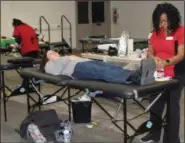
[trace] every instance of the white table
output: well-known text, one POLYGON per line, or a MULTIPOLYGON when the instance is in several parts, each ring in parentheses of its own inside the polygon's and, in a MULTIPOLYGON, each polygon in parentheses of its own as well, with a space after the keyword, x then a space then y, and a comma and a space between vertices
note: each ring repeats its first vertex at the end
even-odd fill
POLYGON ((119 56, 121 57, 115 56, 103 55, 99 54, 87 53, 83 53, 82 52, 81 57, 95 60, 100 60, 110 63, 114 63, 127 64, 131 62, 133 63, 140 64, 141 58, 135 58, 127 56, 119 56))

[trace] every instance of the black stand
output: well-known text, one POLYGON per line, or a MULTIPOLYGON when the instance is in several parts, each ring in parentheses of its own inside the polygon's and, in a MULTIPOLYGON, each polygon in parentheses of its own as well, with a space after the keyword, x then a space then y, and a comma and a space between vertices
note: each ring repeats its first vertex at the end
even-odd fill
MULTIPOLYGON (((4 114, 5 122, 7 122, 7 103, 9 99, 9 98, 20 95, 23 95, 27 93, 34 93, 35 91, 34 89, 30 87, 30 84, 27 89, 26 87, 25 81, 23 78, 23 82, 21 86, 16 89, 12 91, 5 83, 5 79, 4 72, 3 69, 0 74, 1 78, 1 85, 0 92, 2 92, 4 109, 4 114), (7 89, 10 93, 10 95, 7 95, 6 91, 7 89)), ((40 83, 38 83, 34 86, 38 86, 38 87, 40 91, 40 83)), ((18 74, 20 73, 17 70, 18 74)))

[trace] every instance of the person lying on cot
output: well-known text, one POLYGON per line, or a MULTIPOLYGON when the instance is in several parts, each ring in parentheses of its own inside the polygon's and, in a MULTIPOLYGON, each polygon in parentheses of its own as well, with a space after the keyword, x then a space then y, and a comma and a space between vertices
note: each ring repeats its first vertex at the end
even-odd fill
MULTIPOLYGON (((65 56, 61 57, 57 52, 50 50, 44 55, 43 59, 43 63, 42 61, 41 68, 42 72, 45 72, 52 75, 65 75, 71 77, 75 79, 85 79, 96 80, 100 80, 108 82, 124 84, 134 83, 138 83, 139 82, 141 77, 140 76, 142 72, 142 67, 140 70, 136 71, 128 70, 123 68, 123 67, 106 63, 102 61, 99 61, 82 58, 75 56, 65 56)), ((154 73, 155 69, 155 64, 154 60, 149 59, 145 61, 141 67, 143 66, 145 67, 149 65, 150 63, 150 66, 153 65, 154 73)))

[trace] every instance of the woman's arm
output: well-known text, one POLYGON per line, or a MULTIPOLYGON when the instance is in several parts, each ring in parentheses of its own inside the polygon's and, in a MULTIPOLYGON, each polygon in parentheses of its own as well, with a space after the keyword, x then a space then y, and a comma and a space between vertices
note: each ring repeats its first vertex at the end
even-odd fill
POLYGON ((150 38, 149 43, 147 55, 148 59, 149 58, 155 59, 154 60, 156 64, 156 67, 157 69, 161 69, 161 64, 163 67, 163 63, 162 63, 160 58, 156 57, 155 54, 156 54, 155 51, 154 47, 152 46, 154 43, 156 39, 156 34, 157 33, 153 32, 150 38))
POLYGON ((13 35, 15 36, 13 36, 15 39, 16 43, 20 45, 21 44, 21 40, 20 36, 13 35))
POLYGON ((150 36, 149 40, 148 44, 149 43, 147 55, 148 58, 151 58, 156 59, 155 55, 155 51, 153 45, 156 39, 156 33, 154 32, 152 32, 150 36))
POLYGON ((185 51, 184 48, 184 44, 182 44, 178 46, 178 50, 177 55, 176 55, 171 58, 164 61, 163 61, 165 66, 168 66, 177 64, 183 60, 184 60, 185 53, 184 55, 185 51))
POLYGON ((13 36, 15 39, 16 43, 20 45, 21 44, 21 40, 20 33, 17 27, 15 27, 13 32, 13 36))
POLYGON ((155 53, 151 45, 149 45, 147 55, 148 58, 155 58, 155 55, 154 57, 155 53))
POLYGON ((161 59, 157 57, 155 57, 155 52, 151 45, 149 45, 147 56, 148 58, 152 58, 155 62, 156 63, 156 67, 157 69, 161 69, 161 65, 162 64, 162 66, 165 64, 162 63, 161 63, 161 59))
POLYGON ((177 38, 176 37, 177 42, 176 40, 174 44, 175 46, 176 49, 177 47, 177 54, 171 58, 170 58, 166 60, 165 59, 165 63, 164 65, 166 66, 175 65, 179 63, 180 62, 185 59, 185 55, 184 44, 184 27, 182 27, 182 29, 181 27, 179 31, 178 29, 177 38))

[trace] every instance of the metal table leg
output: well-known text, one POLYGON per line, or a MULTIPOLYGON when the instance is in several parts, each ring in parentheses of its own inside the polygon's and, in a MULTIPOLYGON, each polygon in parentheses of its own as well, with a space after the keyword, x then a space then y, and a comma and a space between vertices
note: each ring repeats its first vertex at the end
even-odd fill
POLYGON ((127 99, 124 99, 123 106, 125 108, 123 108, 124 122, 123 121, 124 125, 124 133, 125 131, 124 136, 124 143, 127 143, 127 133, 128 135, 127 130, 127 99))
POLYGON ((1 90, 2 88, 3 95, 2 93, 3 97, 1 98, 3 98, 4 112, 4 118, 6 123, 7 121, 7 110, 6 101, 7 103, 6 99, 5 86, 4 73, 4 71, 1 71, 1 76, 2 86, 1 90))
POLYGON ((69 114, 69 121, 71 121, 71 106, 70 95, 71 97, 70 92, 70 88, 68 86, 68 108, 69 112, 68 110, 69 114))

